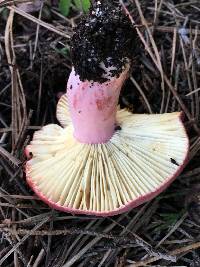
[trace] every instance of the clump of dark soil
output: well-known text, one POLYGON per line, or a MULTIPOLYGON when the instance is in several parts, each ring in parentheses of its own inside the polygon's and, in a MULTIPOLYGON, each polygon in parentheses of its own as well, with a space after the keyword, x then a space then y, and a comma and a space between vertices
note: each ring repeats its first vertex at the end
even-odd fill
POLYGON ((112 76, 119 76, 125 66, 128 62, 132 63, 134 58, 136 42, 136 34, 129 18, 122 9, 118 2, 113 0, 105 0, 103 1, 97 1, 91 8, 88 16, 84 16, 76 28, 71 41, 71 51, 72 61, 76 72, 80 77, 81 80, 91 80, 100 82, 104 82, 109 78, 103 77, 105 72, 100 65, 103 62, 106 68, 113 66, 116 68, 110 72, 112 76))

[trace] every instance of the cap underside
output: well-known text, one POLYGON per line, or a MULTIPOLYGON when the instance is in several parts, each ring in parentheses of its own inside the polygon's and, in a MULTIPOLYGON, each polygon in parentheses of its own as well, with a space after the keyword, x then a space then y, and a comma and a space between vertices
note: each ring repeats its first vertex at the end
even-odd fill
POLYGON ((54 124, 47 125, 35 133, 33 140, 27 148, 27 152, 31 152, 33 156, 27 163, 26 169, 27 181, 38 195, 51 206, 61 210, 73 213, 81 213, 107 216, 119 213, 129 208, 137 206, 152 198, 163 190, 181 170, 186 160, 188 149, 188 139, 183 125, 180 118, 180 113, 176 113, 149 115, 132 114, 125 110, 121 110, 117 112, 117 122, 121 126, 121 130, 116 131, 110 141, 104 144, 84 144, 77 141, 73 136, 73 129, 69 119, 67 107, 64 103, 67 102, 65 94, 59 102, 57 112, 58 118, 65 128, 59 126, 54 124))

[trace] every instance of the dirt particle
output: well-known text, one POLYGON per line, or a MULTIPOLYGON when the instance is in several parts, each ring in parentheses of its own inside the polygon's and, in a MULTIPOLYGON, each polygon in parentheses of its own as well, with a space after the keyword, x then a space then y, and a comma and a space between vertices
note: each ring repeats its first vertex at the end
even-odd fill
POLYGON ((31 152, 29 152, 28 157, 29 155, 29 159, 33 158, 33 153, 31 152))
POLYGON ((117 131, 122 130, 121 126, 118 125, 115 127, 115 131, 117 131))
POLYGON ((175 159, 171 158, 170 159, 171 163, 175 165, 180 166, 176 161, 175 159))

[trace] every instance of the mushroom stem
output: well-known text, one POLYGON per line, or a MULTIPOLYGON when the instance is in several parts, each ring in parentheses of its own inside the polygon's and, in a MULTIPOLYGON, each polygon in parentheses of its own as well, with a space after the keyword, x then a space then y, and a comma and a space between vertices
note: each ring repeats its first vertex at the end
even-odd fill
POLYGON ((128 78, 129 67, 126 68, 119 77, 112 77, 107 81, 103 83, 96 82, 90 81, 81 81, 78 75, 76 75, 73 68, 68 81, 67 90, 69 109, 72 121, 74 128, 74 137, 80 142, 84 143, 93 144, 106 143, 112 136, 115 130, 116 122, 116 115, 117 107, 120 91, 124 82, 128 78))

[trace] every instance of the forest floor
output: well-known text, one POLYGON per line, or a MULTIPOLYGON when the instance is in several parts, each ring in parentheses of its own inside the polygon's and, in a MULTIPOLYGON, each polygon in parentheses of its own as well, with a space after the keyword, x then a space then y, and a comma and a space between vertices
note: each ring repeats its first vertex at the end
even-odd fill
POLYGON ((23 170, 26 159, 23 150, 30 141, 34 131, 49 123, 58 123, 55 116, 56 104, 60 95, 66 91, 66 84, 71 68, 71 62, 69 50, 69 39, 73 32, 73 28, 79 20, 81 14, 73 8, 67 18, 61 15, 56 4, 42 4, 39 11, 31 14, 25 13, 10 1, 0 1, 0 266, 32 267, 107 266, 123 267, 150 266, 200 266, 200 124, 200 0, 158 0, 150 1, 140 0, 120 1, 129 13, 138 32, 138 43, 140 47, 131 78, 126 83, 120 97, 121 107, 127 107, 136 113, 162 113, 182 110, 185 114, 185 124, 190 140, 189 162, 183 172, 168 189, 150 202, 121 215, 108 218, 101 218, 86 216, 76 216, 51 209, 35 196, 26 183, 23 170))

